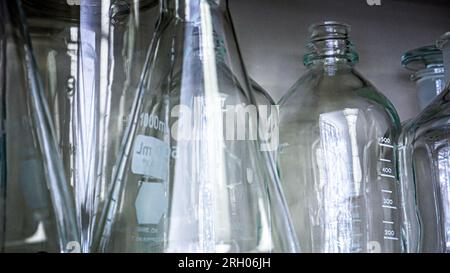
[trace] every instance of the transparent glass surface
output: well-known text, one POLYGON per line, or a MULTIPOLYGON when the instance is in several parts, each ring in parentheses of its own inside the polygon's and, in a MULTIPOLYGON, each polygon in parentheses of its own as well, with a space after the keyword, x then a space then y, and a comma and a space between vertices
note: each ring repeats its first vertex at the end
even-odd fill
POLYGON ((71 106, 74 104, 72 99, 75 89, 77 74, 78 43, 79 7, 74 1, 60 0, 38 1, 40 0, 22 0, 23 6, 36 62, 42 81, 48 105, 55 127, 56 135, 61 153, 63 156, 64 168, 68 180, 73 185, 72 176, 73 163, 69 160, 73 157, 73 143, 71 142, 70 129, 72 117, 71 106))
POLYGON ((310 26, 311 35, 304 61, 308 71, 294 85, 280 101, 280 148, 278 159, 280 176, 292 219, 302 251, 309 252, 343 253, 358 252, 401 252, 400 230, 399 183, 397 178, 396 155, 396 139, 399 133, 399 119, 393 105, 353 68, 359 58, 348 38, 349 26, 338 22, 326 22, 310 26))
POLYGON ((420 110, 422 110, 437 96, 442 92, 445 87, 445 82, 442 52, 435 46, 427 46, 408 51, 402 57, 402 65, 413 72, 411 79, 416 83, 418 90, 417 96, 419 101, 420 110))
POLYGON ((79 235, 76 223, 74 204, 68 183, 66 181, 61 158, 59 154, 54 132, 40 79, 37 74, 37 70, 31 48, 27 30, 19 1, 0 1, 0 118, 1 133, 0 140, 0 251, 9 252, 62 252, 79 251, 79 235))
POLYGON ((133 105, 132 118, 122 143, 122 148, 107 206, 101 221, 101 232, 98 236, 98 251, 105 252, 286 252, 298 251, 272 159, 262 151, 258 138, 258 130, 253 126, 258 124, 257 96, 251 88, 241 58, 225 1, 187 0, 164 0, 160 2, 161 12, 136 98, 133 105), (249 110, 247 114, 240 112, 244 108, 249 110))
MULTIPOLYGON (((424 252, 428 253, 445 252, 450 252, 450 160, 449 154, 450 150, 449 139, 450 91, 448 86, 419 116, 409 122, 404 128, 399 141, 400 148, 399 152, 401 165, 401 180, 404 194, 403 203, 404 224, 403 231, 406 243, 406 252, 424 252)), ((441 44, 446 56, 450 57, 449 34, 442 38, 441 44)), ((450 77, 446 77, 446 81, 450 80, 450 77)))
POLYGON ((51 0, 49 1, 25 0, 23 1, 39 71, 42 76, 50 112, 55 124, 56 133, 67 177, 71 184, 75 195, 78 226, 82 230, 82 252, 89 252, 92 244, 92 235, 110 183, 121 138, 129 116, 154 27, 156 0, 103 0, 81 1, 51 0))

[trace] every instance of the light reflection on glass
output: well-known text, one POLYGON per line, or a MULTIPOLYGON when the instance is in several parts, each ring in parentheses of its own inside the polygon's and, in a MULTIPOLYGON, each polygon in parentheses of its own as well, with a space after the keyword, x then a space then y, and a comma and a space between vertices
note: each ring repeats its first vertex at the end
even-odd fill
POLYGON ((356 123, 358 116, 358 109, 347 109, 343 111, 321 114, 319 122, 320 130, 320 140, 321 146, 317 163, 319 165, 320 177, 319 199, 322 203, 319 213, 323 218, 321 221, 325 226, 323 230, 324 249, 319 251, 331 253, 341 253, 358 252, 362 251, 362 247, 363 233, 359 230, 362 220, 361 209, 358 203, 358 198, 361 193, 361 169, 356 136, 356 123))
POLYGON ((438 171, 440 190, 440 196, 442 207, 442 218, 443 216, 442 222, 444 226, 444 234, 443 234, 447 251, 450 251, 450 157, 449 159, 450 152, 450 148, 447 144, 446 147, 439 149, 437 157, 438 163, 437 161, 439 173, 438 171))

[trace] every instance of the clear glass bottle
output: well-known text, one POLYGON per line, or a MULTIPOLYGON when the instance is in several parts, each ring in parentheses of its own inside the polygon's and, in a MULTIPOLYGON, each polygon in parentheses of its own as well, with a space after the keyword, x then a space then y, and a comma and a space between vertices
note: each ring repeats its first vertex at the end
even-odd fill
POLYGON ((79 251, 80 247, 73 200, 69 185, 66 181, 61 158, 58 151, 53 125, 49 115, 42 83, 39 79, 23 13, 19 1, 0 1, 0 8, 0 161, 0 251, 11 252, 62 252, 79 251))
POLYGON ((353 69, 358 59, 358 55, 349 39, 350 26, 337 22, 325 22, 310 26, 310 39, 304 59, 304 63, 309 70, 294 85, 280 101, 280 136, 279 169, 283 187, 302 251, 309 252, 343 253, 354 252, 400 252, 400 214, 398 210, 399 192, 396 163, 396 140, 400 126, 399 119, 393 105, 366 80, 353 69))
POLYGON ((161 12, 152 46, 134 105, 132 118, 122 143, 123 147, 113 186, 101 224, 103 232, 98 236, 99 252, 256 252, 298 251, 276 175, 265 161, 265 154, 260 151, 257 129, 253 127, 258 121, 255 96, 250 87, 235 38, 226 2, 221 0, 161 0, 161 12), (250 121, 242 124, 246 115, 233 114, 238 107, 250 107, 250 121))
MULTIPOLYGON (((449 144, 450 134, 449 136, 450 92, 448 85, 443 92, 417 117, 408 123, 403 129, 399 142, 399 154, 401 170, 401 177, 403 196, 403 231, 405 239, 405 251, 410 252, 423 252, 427 253, 444 252, 450 252, 450 186, 449 179, 450 175, 449 144)), ((450 60, 450 32, 442 37, 439 43, 444 53, 444 64, 448 64, 450 60)), ((445 65, 446 81, 450 82, 448 71, 450 67, 445 65)))
POLYGON ((425 46, 406 52, 402 57, 402 66, 413 72, 410 79, 416 83, 419 92, 417 93, 419 102, 420 110, 422 110, 445 88, 444 70, 442 56, 442 52, 435 46, 425 46))

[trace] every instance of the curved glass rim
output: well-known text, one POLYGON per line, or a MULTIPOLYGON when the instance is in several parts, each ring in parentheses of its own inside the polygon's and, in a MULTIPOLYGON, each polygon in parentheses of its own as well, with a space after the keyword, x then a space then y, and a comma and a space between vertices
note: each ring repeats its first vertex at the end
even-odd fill
POLYGON ((413 49, 407 52, 402 56, 401 61, 402 66, 407 69, 413 71, 419 71, 424 69, 428 67, 441 66, 443 65, 443 55, 440 49, 433 45, 429 45, 413 49))
POLYGON ((309 26, 308 30, 311 32, 315 29, 319 27, 324 27, 328 26, 332 27, 333 26, 338 27, 342 27, 348 30, 349 31, 351 31, 351 26, 348 24, 343 22, 330 20, 332 21, 326 21, 314 23, 309 26))
POLYGON ((316 23, 309 26, 308 30, 310 34, 310 40, 313 41, 323 40, 330 39, 339 39, 348 38, 348 36, 351 31, 351 26, 345 23, 337 21, 326 21, 322 22, 316 23), (319 31, 322 27, 323 31, 319 31))
POLYGON ((351 31, 351 26, 345 23, 337 21, 325 21, 318 23, 313 24, 308 28, 310 35, 310 39, 306 46, 308 52, 304 54, 303 61, 304 65, 308 66, 318 60, 327 59, 345 59, 353 64, 359 61, 359 56, 354 49, 354 45, 349 39, 349 34, 351 31), (323 54, 318 54, 315 49, 317 43, 321 43, 327 40, 345 40, 347 52, 336 52, 331 49, 327 51, 323 52, 323 54))
POLYGON ((436 47, 442 50, 445 47, 450 43, 450 31, 442 35, 436 43, 436 47))
POLYGON ((421 70, 420 70, 415 73, 411 75, 411 80, 415 81, 419 81, 423 79, 430 78, 444 78, 444 66, 442 65, 438 66, 437 66, 421 70))

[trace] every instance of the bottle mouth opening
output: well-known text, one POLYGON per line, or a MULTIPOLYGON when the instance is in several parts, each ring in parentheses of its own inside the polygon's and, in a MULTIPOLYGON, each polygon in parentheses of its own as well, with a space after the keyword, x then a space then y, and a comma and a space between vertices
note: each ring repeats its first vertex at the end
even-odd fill
POLYGON ((310 42, 306 45, 307 51, 303 60, 306 67, 316 62, 333 63, 344 61, 352 63, 356 63, 359 59, 358 54, 355 52, 353 43, 349 39, 349 35, 351 28, 348 24, 336 21, 327 21, 314 24, 309 27, 310 37, 310 42))
POLYGON ((347 39, 351 30, 351 26, 345 23, 340 22, 336 21, 327 21, 323 22, 314 24, 309 27, 310 39, 312 42, 317 41, 335 39, 347 39))

